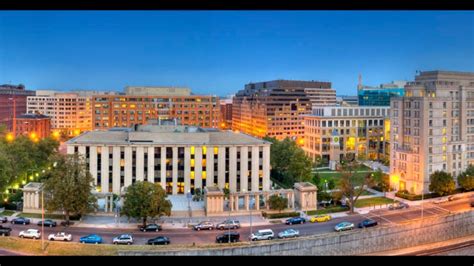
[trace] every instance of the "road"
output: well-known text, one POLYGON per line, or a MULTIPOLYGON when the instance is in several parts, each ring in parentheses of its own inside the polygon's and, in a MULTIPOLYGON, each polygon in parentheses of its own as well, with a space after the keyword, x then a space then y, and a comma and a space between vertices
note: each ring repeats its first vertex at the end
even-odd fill
MULTIPOLYGON (((77 227, 65 228, 60 226, 56 228, 45 228, 45 238, 51 233, 64 231, 73 235, 73 241, 77 242, 81 236, 83 236, 94 233, 102 236, 105 243, 112 243, 112 239, 120 234, 131 233, 134 238, 135 244, 146 244, 148 239, 158 236, 166 236, 170 238, 172 244, 210 243, 215 242, 215 237, 223 232, 218 230, 204 231, 195 231, 186 228, 180 229, 168 229, 158 232, 141 232, 137 230, 121 229, 85 228, 77 227)), ((322 223, 307 223, 299 225, 274 224, 261 226, 255 226, 252 228, 253 232, 260 229, 265 229, 269 228, 273 230, 275 234, 288 228, 293 228, 299 230, 302 236, 333 232, 335 224, 344 221, 352 222, 356 225, 363 220, 369 218, 376 220, 381 225, 389 226, 394 224, 407 222, 421 217, 421 208, 417 206, 412 206, 407 209, 397 210, 376 210, 364 215, 356 214, 347 217, 335 218, 330 221, 322 223)), ((440 204, 436 205, 431 203, 424 204, 423 213, 424 217, 446 214, 453 212, 472 209, 470 206, 470 199, 466 198, 440 204)), ((11 225, 12 229, 12 236, 18 236, 19 232, 30 228, 38 229, 42 228, 34 224, 28 225, 11 225)), ((250 231, 250 227, 243 227, 234 231, 239 231, 241 237, 241 241, 247 241, 250 231)), ((355 230, 370 230, 370 229, 356 229, 355 230)))

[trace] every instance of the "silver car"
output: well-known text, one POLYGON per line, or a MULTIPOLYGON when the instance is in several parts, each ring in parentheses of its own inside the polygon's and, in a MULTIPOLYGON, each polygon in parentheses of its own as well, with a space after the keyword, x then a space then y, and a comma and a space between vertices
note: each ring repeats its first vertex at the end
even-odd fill
POLYGON ((114 238, 113 240, 113 244, 117 245, 120 244, 124 244, 129 245, 133 244, 133 237, 130 235, 128 234, 124 234, 114 238))
POLYGON ((298 237, 300 235, 298 230, 293 229, 289 228, 291 229, 287 229, 279 233, 278 234, 278 238, 282 239, 285 238, 291 238, 298 237))
POLYGON ((249 237, 251 241, 262 240, 270 240, 274 238, 274 232, 270 229, 262 229, 264 230, 259 230, 255 233, 251 234, 251 236, 249 237))
POLYGON ((198 224, 193 226, 193 229, 198 231, 203 230, 213 230, 215 226, 214 225, 213 223, 209 221, 204 221, 206 222, 201 222, 198 224))
POLYGON ((223 222, 216 225, 216 228, 220 230, 229 229, 236 229, 240 228, 240 222, 236 220, 227 220, 223 222))

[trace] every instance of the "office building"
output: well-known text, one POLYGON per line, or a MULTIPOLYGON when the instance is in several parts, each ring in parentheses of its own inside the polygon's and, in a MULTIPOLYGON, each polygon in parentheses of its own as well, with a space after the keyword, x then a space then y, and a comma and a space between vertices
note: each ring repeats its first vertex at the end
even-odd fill
POLYGON ((232 97, 224 99, 220 99, 220 119, 219 128, 222 129, 231 129, 232 127, 232 97))
POLYGON ((468 165, 474 163, 474 73, 447 71, 428 71, 417 74, 413 82, 409 82, 405 87, 405 96, 392 98, 391 103, 391 164, 390 168, 391 174, 391 183, 399 190, 406 190, 411 193, 419 194, 429 192, 429 176, 436 171, 444 171, 452 174, 455 178, 466 169, 468 165))
POLYGON ((320 107, 314 108, 312 114, 304 116, 304 144, 303 149, 307 155, 315 161, 319 158, 326 163, 336 163, 344 158, 349 159, 362 159, 379 160, 383 158, 388 154, 386 150, 389 133, 389 107, 366 107, 356 106, 350 107, 333 106, 329 107, 320 107))
POLYGON ((239 91, 233 98, 232 117, 232 129, 236 131, 243 132, 254 136, 261 137, 267 136, 282 139, 289 137, 302 143, 304 132, 302 115, 311 113, 312 106, 323 106, 327 104, 335 104, 336 100, 335 92, 331 87, 331 82, 307 81, 276 80, 267 82, 252 83, 245 85, 245 89, 239 91))
POLYGON ((21 85, 0 85, 0 125, 2 124, 6 126, 8 131, 14 131, 14 125, 13 121, 15 117, 19 116, 27 112, 27 97, 30 96, 35 95, 35 91, 26 90, 24 85, 20 84, 21 85))
POLYGON ((398 96, 403 96, 405 91, 404 88, 406 81, 395 81, 386 84, 382 84, 378 87, 362 86, 360 83, 358 86, 358 102, 360 106, 390 106, 390 98, 398 96))
POLYGON ((161 184, 168 194, 183 194, 189 192, 194 193, 194 189, 216 186, 222 189, 227 188, 232 192, 254 192, 270 190, 270 143, 244 134, 190 126, 160 125, 140 125, 130 129, 111 129, 107 131, 90 131, 72 139, 67 142, 67 154, 79 153, 83 155, 86 159, 98 191, 105 192, 121 193, 123 189, 137 181, 146 181, 161 184))

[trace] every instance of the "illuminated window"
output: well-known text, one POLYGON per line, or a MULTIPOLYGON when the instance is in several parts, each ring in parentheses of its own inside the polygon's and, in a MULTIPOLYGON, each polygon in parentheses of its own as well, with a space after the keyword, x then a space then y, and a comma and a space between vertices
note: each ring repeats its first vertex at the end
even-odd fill
POLYGON ((206 179, 207 175, 207 172, 206 171, 202 171, 202 179, 206 179))
POLYGON ((192 171, 190 173, 190 179, 194 179, 195 177, 195 173, 196 172, 192 171))
POLYGON ((214 154, 217 155, 218 153, 218 147, 214 147, 214 154))
POLYGON ((122 159, 120 161, 120 166, 123 167, 125 166, 125 161, 126 160, 122 159))
POLYGON ((202 147, 203 154, 207 154, 207 147, 205 146, 202 147))
POLYGON ((191 155, 194 155, 195 153, 195 147, 193 146, 191 146, 190 151, 191 155))
POLYGON ((191 167, 193 167, 195 166, 195 159, 191 159, 191 163, 190 161, 191 167))
POLYGON ((442 148, 443 152, 446 152, 446 146, 443 146, 442 148))
POLYGON ((442 130, 442 134, 445 135, 446 135, 446 128, 443 128, 442 130))

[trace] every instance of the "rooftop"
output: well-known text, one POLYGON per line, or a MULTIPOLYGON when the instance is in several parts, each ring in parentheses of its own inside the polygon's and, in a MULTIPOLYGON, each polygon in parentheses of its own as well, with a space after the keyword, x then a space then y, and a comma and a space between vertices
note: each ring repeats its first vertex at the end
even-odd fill
POLYGON ((51 117, 41 114, 24 114, 17 116, 17 119, 51 119, 51 117))

